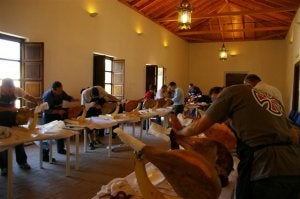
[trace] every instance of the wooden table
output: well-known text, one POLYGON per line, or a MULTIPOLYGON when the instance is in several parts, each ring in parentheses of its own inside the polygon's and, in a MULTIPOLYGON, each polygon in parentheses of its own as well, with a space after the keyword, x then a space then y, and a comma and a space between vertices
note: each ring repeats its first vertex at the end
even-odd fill
MULTIPOLYGON (((43 129, 43 126, 39 126, 41 127, 32 130, 22 127, 14 127, 10 129, 11 135, 6 138, 0 139, 0 151, 8 150, 8 164, 7 187, 7 198, 9 199, 13 198, 13 186, 12 188, 13 182, 13 155, 12 151, 15 146, 21 144, 28 142, 47 140, 51 139, 55 139, 66 138, 67 142, 66 167, 66 176, 70 176, 70 137, 76 134, 72 131, 56 128, 51 128, 43 129)), ((42 163, 42 153, 40 156, 40 166, 42 163)), ((40 144, 40 152, 42 152, 42 147, 40 144)))
POLYGON ((88 117, 90 118, 86 118, 83 120, 72 120, 68 119, 64 121, 69 124, 70 124, 75 127, 80 127, 84 128, 84 152, 87 152, 87 129, 93 130, 94 129, 109 129, 109 137, 108 154, 109 158, 111 155, 112 137, 112 127, 117 125, 118 123, 117 121, 111 118, 107 117, 106 118, 100 117, 88 117))

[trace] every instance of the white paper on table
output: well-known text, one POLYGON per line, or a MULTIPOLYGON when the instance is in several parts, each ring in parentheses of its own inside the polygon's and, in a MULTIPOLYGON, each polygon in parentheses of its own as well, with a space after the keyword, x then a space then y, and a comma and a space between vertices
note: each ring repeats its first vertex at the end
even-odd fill
POLYGON ((60 121, 57 120, 53 121, 49 123, 42 125, 41 128, 43 133, 47 133, 56 132, 61 130, 66 127, 65 126, 65 125, 63 121, 60 121))
POLYGON ((165 128, 160 125, 159 125, 155 123, 151 123, 151 124, 148 131, 149 133, 164 140, 168 142, 170 141, 170 139, 168 135, 170 134, 171 130, 171 128, 165 128))

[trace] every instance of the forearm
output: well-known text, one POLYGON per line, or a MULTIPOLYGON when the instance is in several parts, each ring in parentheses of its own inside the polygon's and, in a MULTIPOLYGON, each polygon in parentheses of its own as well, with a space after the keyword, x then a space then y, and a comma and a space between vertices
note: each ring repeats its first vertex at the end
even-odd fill
POLYGON ((31 102, 36 104, 36 105, 40 103, 40 100, 35 98, 32 96, 27 94, 27 95, 24 96, 24 100, 25 99, 31 102))
POLYGON ((205 115, 200 118, 202 119, 197 120, 190 125, 177 132, 177 134, 187 136, 191 136, 200 134, 214 124, 213 120, 206 115, 205 115))

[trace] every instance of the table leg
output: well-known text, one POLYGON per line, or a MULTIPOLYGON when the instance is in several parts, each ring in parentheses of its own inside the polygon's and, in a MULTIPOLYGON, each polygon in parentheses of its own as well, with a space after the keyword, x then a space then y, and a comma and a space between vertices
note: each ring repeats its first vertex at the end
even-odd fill
POLYGON ((165 115, 164 118, 163 126, 166 128, 168 128, 168 127, 169 123, 168 125, 169 116, 167 115, 165 115))
POLYGON ((39 142, 39 146, 40 156, 40 168, 43 168, 43 140, 39 142))
POLYGON ((52 144, 53 140, 48 140, 49 144, 49 163, 52 164, 53 163, 53 159, 52 156, 53 158, 53 153, 52 144))
POLYGON ((8 168, 7 181, 7 197, 8 199, 12 199, 13 197, 13 147, 9 147, 8 150, 8 166, 7 170, 8 168))
POLYGON ((87 150, 87 130, 85 127, 84 132, 84 151, 86 154, 87 150))
POLYGON ((66 176, 70 176, 70 138, 69 136, 66 140, 66 176))
POLYGON ((112 133, 112 127, 110 127, 109 130, 109 140, 108 153, 109 158, 111 156, 112 142, 112 135, 113 131, 112 133))
POLYGON ((75 158, 76 159, 75 162, 76 160, 75 165, 75 169, 78 170, 79 170, 79 132, 77 132, 75 136, 75 147, 76 145, 75 158))
POLYGON ((135 136, 135 122, 133 122, 132 125, 132 132, 134 138, 135 136))
POLYGON ((144 119, 141 119, 141 123, 140 136, 140 140, 142 140, 143 133, 144 119))

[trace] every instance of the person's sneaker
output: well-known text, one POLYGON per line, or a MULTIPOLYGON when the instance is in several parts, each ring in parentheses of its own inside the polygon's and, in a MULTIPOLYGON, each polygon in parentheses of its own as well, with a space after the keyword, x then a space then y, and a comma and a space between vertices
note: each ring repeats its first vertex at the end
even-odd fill
POLYGON ((1 171, 1 176, 7 176, 8 171, 7 168, 2 168, 1 171))
POLYGON ((117 137, 117 133, 114 133, 113 131, 112 136, 113 139, 117 137))
POLYGON ((90 150, 95 150, 95 147, 93 143, 91 143, 89 144, 90 150))
MULTIPOLYGON (((45 162, 49 162, 50 160, 49 154, 48 156, 43 156, 43 161, 45 162)), ((52 158, 52 162, 56 162, 56 159, 54 158, 52 158)))
POLYGON ((91 143, 94 145, 98 145, 102 144, 100 141, 96 140, 91 143))
POLYGON ((59 149, 58 153, 61 154, 65 155, 66 154, 66 150, 64 149, 60 150, 59 149))
POLYGON ((24 170, 30 170, 31 168, 29 164, 28 163, 24 163, 24 164, 19 165, 20 168, 24 170))

